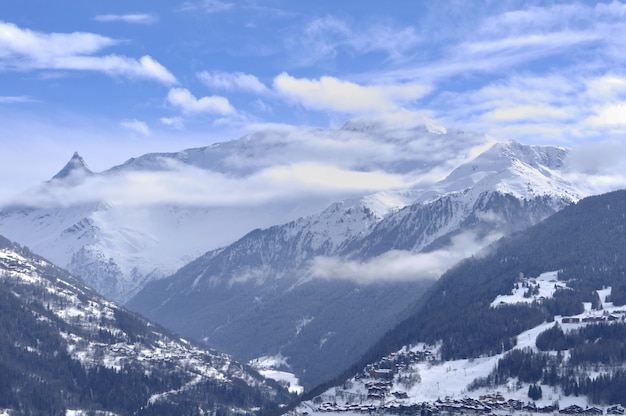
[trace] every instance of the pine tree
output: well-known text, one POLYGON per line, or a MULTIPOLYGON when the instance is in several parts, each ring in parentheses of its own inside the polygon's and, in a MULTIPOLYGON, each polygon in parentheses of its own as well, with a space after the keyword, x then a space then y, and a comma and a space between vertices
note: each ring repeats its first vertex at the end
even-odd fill
POLYGON ((529 387, 528 393, 528 397, 533 400, 538 400, 542 398, 542 392, 541 387, 535 384, 531 384, 529 387))

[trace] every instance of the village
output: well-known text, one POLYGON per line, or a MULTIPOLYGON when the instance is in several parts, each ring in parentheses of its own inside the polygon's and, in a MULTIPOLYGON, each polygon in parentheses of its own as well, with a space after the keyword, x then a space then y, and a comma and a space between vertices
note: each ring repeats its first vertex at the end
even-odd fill
MULTIPOLYGON (((468 391, 464 390, 459 397, 444 394, 434 400, 418 401, 410 389, 423 382, 417 368, 435 368, 443 364, 438 354, 438 347, 421 344, 388 355, 375 364, 371 364, 340 388, 335 388, 335 396, 322 395, 315 398, 309 411, 295 413, 300 415, 339 412, 345 414, 418 414, 422 416, 483 415, 497 416, 520 415, 578 415, 589 416, 612 415, 625 415, 626 411, 623 406, 616 404, 602 406, 584 405, 582 400, 541 400, 537 402, 518 392, 515 398, 507 397, 507 387, 503 386, 502 392, 475 392, 477 397, 471 397, 468 391)), ((521 273, 512 294, 499 296, 492 302, 491 307, 518 302, 538 302, 551 297, 557 289, 566 289, 568 284, 557 280, 557 272, 547 272, 535 278, 526 278, 521 273)), ((577 328, 583 325, 603 322, 622 323, 626 320, 626 310, 614 307, 612 303, 605 301, 611 292, 611 287, 597 290, 602 306, 594 309, 591 304, 585 304, 584 313, 574 316, 557 316, 554 320, 562 325, 564 330, 577 328)), ((520 335, 519 347, 534 345, 536 335, 554 324, 547 322, 520 335)), ((457 371, 450 367, 446 371, 457 371)))

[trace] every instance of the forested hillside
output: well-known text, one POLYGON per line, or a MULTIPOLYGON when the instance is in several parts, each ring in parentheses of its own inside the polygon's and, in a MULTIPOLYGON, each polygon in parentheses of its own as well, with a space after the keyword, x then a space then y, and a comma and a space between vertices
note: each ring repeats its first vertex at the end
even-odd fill
POLYGON ((80 281, 24 248, 0 237, 0 414, 4 408, 11 414, 28 415, 64 415, 70 410, 106 411, 115 414, 159 415, 202 414, 209 411, 219 414, 254 414, 277 411, 279 404, 290 401, 289 393, 274 382, 263 379, 257 372, 232 360, 228 355, 211 351, 183 339, 99 297, 80 281))

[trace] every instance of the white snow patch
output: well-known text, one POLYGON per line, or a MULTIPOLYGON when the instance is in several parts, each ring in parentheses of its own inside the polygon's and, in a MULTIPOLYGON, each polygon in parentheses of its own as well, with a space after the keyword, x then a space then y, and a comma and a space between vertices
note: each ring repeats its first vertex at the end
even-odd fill
POLYGON ((491 303, 490 307, 495 307, 506 304, 529 303, 542 299, 547 299, 552 298, 555 292, 559 288, 567 288, 566 282, 558 281, 558 271, 544 272, 536 278, 523 278, 517 283, 517 287, 513 289, 511 295, 500 295, 491 303), (530 296, 526 297, 524 295, 530 288, 537 288, 536 292, 530 296))
POLYGON ((299 383, 299 379, 292 373, 278 369, 283 368, 289 368, 287 361, 287 357, 282 356, 282 354, 278 354, 273 356, 264 356, 252 360, 247 363, 257 370, 263 377, 274 380, 286 386, 290 392, 300 395, 304 392, 304 388, 299 383))

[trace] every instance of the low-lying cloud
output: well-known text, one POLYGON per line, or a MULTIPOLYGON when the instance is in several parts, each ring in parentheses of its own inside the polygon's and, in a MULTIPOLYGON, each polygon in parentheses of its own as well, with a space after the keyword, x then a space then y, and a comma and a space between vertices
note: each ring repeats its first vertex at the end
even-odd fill
POLYGON ((191 166, 168 162, 170 169, 155 171, 135 171, 93 175, 76 174, 61 181, 53 181, 22 194, 13 202, 21 205, 51 207, 104 201, 118 205, 151 205, 160 204, 191 205, 211 207, 250 206, 260 205, 274 201, 294 200, 310 196, 332 196, 340 198, 353 195, 397 188, 406 185, 402 176, 380 172, 360 172, 312 162, 266 168, 247 176, 236 177, 191 166))
POLYGON ((584 190, 589 196, 626 188, 626 174, 623 168, 626 164, 626 144, 621 140, 611 140, 582 144, 571 149, 564 167, 564 177, 584 190))
POLYGON ((442 249, 426 253, 414 253, 404 250, 391 250, 381 255, 364 261, 343 259, 338 257, 317 257, 312 261, 309 271, 314 278, 350 280, 360 284, 412 281, 427 279, 437 279, 446 271, 461 260, 474 255, 502 235, 494 234, 479 239, 472 233, 465 233, 453 238, 450 245, 442 249))

